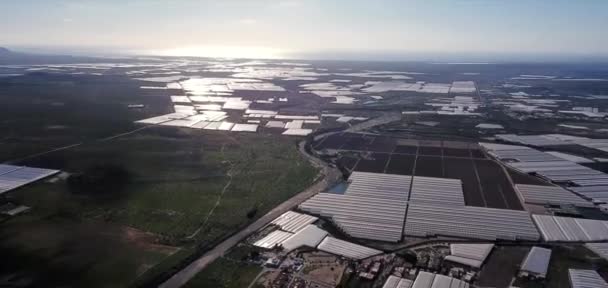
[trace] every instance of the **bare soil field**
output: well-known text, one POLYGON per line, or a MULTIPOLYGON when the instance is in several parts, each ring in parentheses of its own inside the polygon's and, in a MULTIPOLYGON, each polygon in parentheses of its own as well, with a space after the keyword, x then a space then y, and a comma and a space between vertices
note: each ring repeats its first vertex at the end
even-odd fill
MULTIPOLYGON (((471 206, 486 207, 519 210, 523 208, 504 170, 495 162, 487 158, 476 143, 461 142, 453 141, 413 140, 397 139, 383 136, 349 133, 343 133, 330 136, 316 143, 315 149, 337 149, 347 154, 337 158, 336 163, 350 171, 357 171, 406 175, 460 179, 463 184, 465 203, 471 206)), ((530 175, 522 175, 515 176, 514 183, 536 183, 541 182, 530 175)))
POLYGON ((513 277, 517 272, 523 260, 530 248, 528 247, 502 246, 496 246, 489 256, 486 263, 480 272, 480 276, 476 284, 482 287, 508 287, 513 277))

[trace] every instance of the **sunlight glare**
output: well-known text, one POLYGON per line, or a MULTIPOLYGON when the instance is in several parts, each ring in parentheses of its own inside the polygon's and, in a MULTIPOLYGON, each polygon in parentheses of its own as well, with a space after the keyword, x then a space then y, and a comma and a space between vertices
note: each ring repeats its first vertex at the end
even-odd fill
POLYGON ((218 58, 239 58, 262 59, 276 59, 283 58, 283 51, 281 50, 267 47, 245 46, 190 46, 188 47, 182 47, 156 51, 151 51, 147 54, 152 54, 162 56, 182 56, 218 58))

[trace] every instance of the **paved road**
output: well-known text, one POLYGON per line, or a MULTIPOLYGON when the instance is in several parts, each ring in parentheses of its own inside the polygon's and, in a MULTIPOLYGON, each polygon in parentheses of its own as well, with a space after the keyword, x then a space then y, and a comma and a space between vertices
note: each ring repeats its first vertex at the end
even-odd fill
MULTIPOLYGON (((266 225, 279 216, 316 194, 325 190, 329 187, 337 182, 341 175, 337 169, 326 166, 325 163, 305 153, 304 154, 314 165, 318 167, 322 166, 320 177, 314 184, 305 190, 279 205, 247 227, 222 242, 183 269, 159 286, 161 288, 174 288, 181 287, 207 266, 215 260, 220 257, 232 247, 266 225)), ((300 151, 304 152, 304 143, 299 143, 300 151)))
MULTIPOLYGON (((312 186, 276 207, 243 230, 228 238, 177 273, 158 287, 161 288, 177 288, 182 286, 208 265, 218 258, 222 256, 232 247, 266 225, 279 216, 316 194, 326 190, 340 180, 342 176, 338 169, 329 166, 321 160, 313 156, 308 154, 305 150, 306 141, 301 141, 298 145, 300 153, 304 156, 315 166, 321 169, 320 177, 312 186)), ((354 132, 370 128, 379 125, 401 120, 401 113, 388 113, 384 116, 354 125, 347 130, 349 132, 354 132)), ((341 133, 339 132, 331 132, 325 134, 341 133)))

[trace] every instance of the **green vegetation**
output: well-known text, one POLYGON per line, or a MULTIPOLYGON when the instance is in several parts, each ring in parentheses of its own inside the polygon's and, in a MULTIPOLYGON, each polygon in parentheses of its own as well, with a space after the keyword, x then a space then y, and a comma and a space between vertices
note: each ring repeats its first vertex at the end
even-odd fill
POLYGON ((180 264, 186 259, 258 218, 272 208, 310 185, 317 172, 298 152, 294 140, 280 136, 200 131, 162 127, 153 127, 135 131, 143 126, 132 121, 170 112, 170 90, 141 90, 138 86, 151 84, 132 80, 123 76, 85 76, 33 73, 26 76, 0 80, 0 130, 4 131, 0 144, 0 162, 26 158, 14 164, 59 169, 68 173, 67 179, 42 182, 24 187, 11 194, 11 201, 32 207, 31 213, 0 223, 0 250, 5 260, 5 273, 22 274, 27 279, 50 286, 118 287, 130 285, 143 286, 150 280, 180 264), (82 143, 82 145, 34 157, 26 157, 57 148, 82 143), (129 110, 127 104, 145 104, 145 109, 129 110), (107 140, 102 139, 130 131, 135 132, 107 140))
MULTIPOLYGON (((45 182, 23 188, 15 196, 19 202, 32 207, 39 217, 51 223, 55 221, 97 222, 136 228, 142 233, 153 235, 148 242, 173 246, 196 245, 203 248, 246 225, 311 184, 317 172, 299 155, 293 140, 265 135, 249 134, 207 133, 169 128, 150 128, 131 135, 108 141, 96 142, 36 158, 36 164, 54 163, 60 159, 64 161, 64 171, 75 173, 66 180, 53 183, 45 182), (111 180, 107 175, 119 175, 120 183, 104 183, 111 180)), ((171 267, 188 256, 181 253, 162 262, 160 267, 171 267)), ((145 262, 146 269, 161 261, 165 257, 156 257, 153 262, 145 262)), ((111 274, 117 266, 108 265, 100 274, 111 274)), ((145 276, 152 278, 151 272, 160 272, 164 269, 154 269, 145 276)))
POLYGON ((223 258, 219 258, 211 264, 204 270, 196 276, 184 286, 185 288, 202 287, 233 288, 240 288, 247 287, 263 269, 259 266, 237 262, 223 258))
POLYGON ((225 255, 225 258, 235 261, 244 261, 259 256, 262 249, 259 248, 252 245, 241 243, 231 249, 227 255, 225 255))
POLYGON ((176 252, 162 260, 161 262, 155 265, 139 276, 137 278, 129 287, 144 287, 148 284, 155 280, 158 276, 171 272, 169 271, 177 272, 175 268, 183 261, 193 254, 195 251, 194 249, 186 246, 186 247, 181 248, 176 252))
MULTIPOLYGON (((141 90, 138 86, 146 84, 120 76, 92 76, 33 73, 22 77, 0 78, 0 130, 2 134, 0 141, 0 162, 11 160, 65 146, 111 136, 138 128, 132 121, 170 112, 170 103, 169 92, 165 90, 151 91, 141 90), (126 105, 134 103, 146 104, 146 108, 138 110, 129 110, 126 105)), ((57 168, 61 168, 61 162, 55 164, 57 168)))
POLYGON ((568 275, 568 269, 587 269, 598 270, 602 273, 606 273, 608 270, 608 261, 602 259, 586 248, 581 245, 573 245, 569 246, 563 245, 558 246, 554 246, 552 250, 551 263, 547 274, 548 282, 546 287, 559 288, 566 288, 570 287, 568 275))
POLYGON ((136 277, 177 250, 175 247, 154 244, 151 236, 131 228, 95 221, 81 221, 59 217, 50 217, 38 214, 34 211, 27 215, 23 215, 2 224, 0 249, 5 260, 0 269, 4 273, 12 272, 35 283, 55 284, 54 286, 91 287, 117 287, 126 286, 136 277))

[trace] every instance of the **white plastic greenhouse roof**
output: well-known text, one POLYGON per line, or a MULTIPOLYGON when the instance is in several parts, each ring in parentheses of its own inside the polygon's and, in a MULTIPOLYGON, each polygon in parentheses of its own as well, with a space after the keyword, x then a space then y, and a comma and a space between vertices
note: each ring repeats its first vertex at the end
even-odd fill
POLYGON ((384 284, 382 288, 410 288, 414 282, 411 280, 399 277, 392 275, 390 275, 384 284))
POLYGON ((347 258, 354 259, 358 260, 368 258, 382 253, 382 251, 370 248, 349 242, 341 240, 329 236, 324 238, 322 242, 318 245, 317 249, 332 254, 346 257, 347 258))
POLYGON ((533 218, 542 236, 545 241, 575 242, 598 241, 608 240, 608 221, 592 220, 567 217, 561 217, 545 215, 532 215, 533 218))
POLYGON ((492 250, 495 244, 450 244, 450 255, 446 256, 445 260, 447 260, 469 266, 477 268, 481 267, 481 266, 492 250))
POLYGON ((433 285, 433 281, 435 277, 435 274, 429 272, 421 271, 416 278, 412 287, 415 288, 429 288, 433 285))
POLYGON ((344 194, 322 193, 318 194, 301 204, 299 208, 305 211, 327 217, 331 217, 334 223, 346 233, 354 237, 377 240, 396 242, 401 240, 403 227, 410 187, 411 176, 357 172, 353 172, 349 179, 350 183, 344 194))
POLYGON ((257 124, 241 124, 237 123, 232 127, 231 131, 240 132, 257 132, 258 126, 257 124))
POLYGON ((56 170, 37 168, 10 165, 0 164, 0 194, 2 194, 17 188, 53 175, 58 173, 61 171, 56 170))
POLYGON ((557 186, 551 186, 529 185, 518 184, 515 185, 516 191, 518 191, 526 203, 543 205, 548 204, 569 204, 581 207, 594 207, 593 203, 590 202, 569 191, 557 186))
POLYGON ((451 236, 474 239, 497 240, 527 240, 534 241, 539 239, 539 234, 531 219, 530 214, 525 211, 466 206, 455 207, 409 204, 404 233, 405 235, 423 237, 428 237, 441 235, 446 236, 451 236))
POLYGON ((351 175, 348 180, 350 183, 345 194, 355 196, 372 196, 378 198, 389 199, 406 200, 409 195, 411 176, 390 174, 359 172, 355 171, 351 175))
POLYGON ((604 288, 608 287, 608 283, 594 270, 569 269, 569 275, 570 283, 572 288, 604 288))
POLYGON ((313 131, 314 130, 310 129, 291 128, 287 129, 282 133, 282 135, 301 136, 305 136, 313 132, 313 131))
POLYGON ((560 158, 569 161, 577 163, 593 163, 594 161, 590 159, 578 156, 560 152, 556 151, 548 151, 546 153, 560 158))
POLYGON ((444 258, 445 261, 448 261, 458 263, 463 265, 472 267, 476 268, 480 268, 482 266, 483 262, 476 260, 468 258, 450 255, 449 255, 444 258))
POLYGON ((608 203, 608 185, 602 185, 598 186, 576 187, 568 187, 568 189, 586 198, 598 203, 608 203))
POLYGON ((495 240, 538 240, 540 236, 528 212, 512 210, 465 206, 460 180, 428 177, 414 177, 413 181, 411 176, 354 172, 349 180, 350 184, 344 194, 320 193, 301 204, 299 208, 308 212, 330 218, 344 232, 353 237, 394 242, 400 241, 403 234, 417 237, 450 236, 474 239, 495 240), (409 183, 413 182, 409 206, 408 207, 409 183), (403 224, 405 218, 405 230, 403 224))
POLYGON ((459 206, 463 206, 465 205, 461 179, 455 179, 414 176, 410 196, 410 203, 415 204, 459 206))
POLYGON ((495 135, 495 137, 504 141, 534 146, 546 146, 565 145, 570 144, 563 141, 554 139, 551 139, 542 135, 527 135, 505 134, 498 134, 500 135, 495 135))
POLYGON ((608 243, 586 243, 585 246, 599 256, 607 260, 608 260, 608 243))
POLYGON ((259 240, 254 243, 253 245, 259 247, 268 249, 272 249, 282 244, 282 243, 293 235, 295 234, 283 231, 277 230, 276 230, 259 240))
POLYGON ((549 266, 551 254, 551 250, 549 249, 534 246, 531 249, 524 260, 521 266, 520 270, 530 272, 545 278, 549 266))
MULTIPOLYGON (((594 139, 583 137, 560 134, 523 135, 506 134, 495 135, 496 138, 504 141, 539 147, 567 145, 578 145, 602 151, 608 151, 608 139, 594 139)), ((583 112, 575 111, 579 114, 583 112)), ((569 113, 573 111, 565 111, 569 113)))
POLYGON ((454 278, 439 274, 430 273, 430 272, 421 271, 418 275, 413 284, 412 288, 467 288, 470 286, 467 282, 454 278))
POLYGON ((554 182, 561 183, 572 183, 578 186, 591 186, 608 185, 608 174, 598 171, 571 161, 565 160, 554 155, 523 146, 505 145, 498 144, 480 143, 481 146, 488 150, 488 153, 501 160, 510 160, 504 163, 508 166, 524 173, 535 173, 542 177, 554 182))
POLYGON ((289 232, 295 233, 304 228, 308 226, 308 224, 314 223, 318 218, 317 217, 292 211, 288 211, 283 214, 275 219, 270 223, 279 226, 283 230, 289 232))
POLYGON ((329 233, 321 229, 314 225, 308 225, 286 240, 282 244, 283 248, 288 251, 290 251, 304 246, 313 248, 317 246, 329 233))

